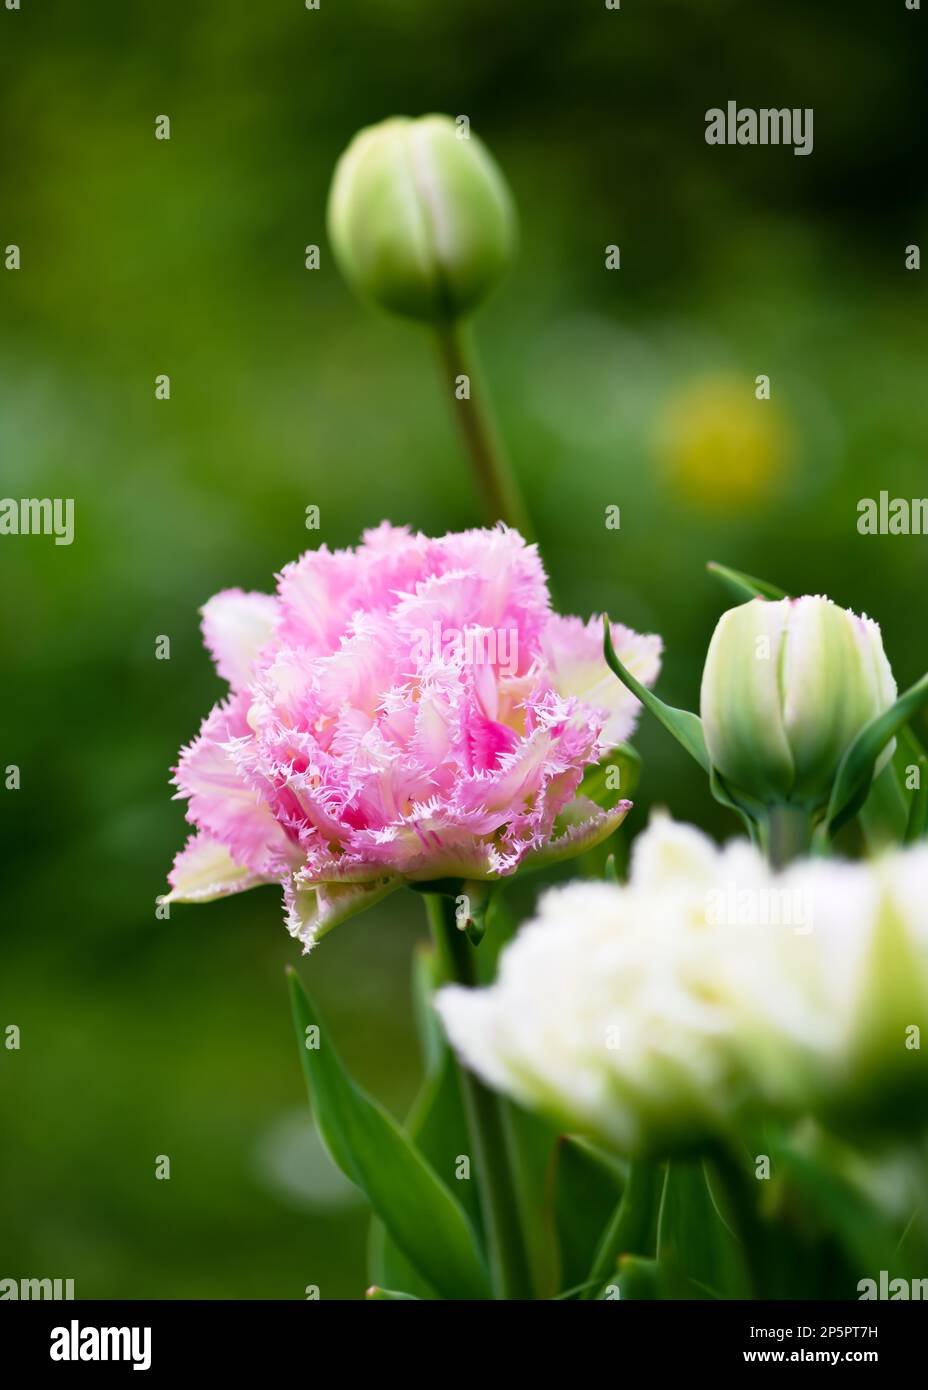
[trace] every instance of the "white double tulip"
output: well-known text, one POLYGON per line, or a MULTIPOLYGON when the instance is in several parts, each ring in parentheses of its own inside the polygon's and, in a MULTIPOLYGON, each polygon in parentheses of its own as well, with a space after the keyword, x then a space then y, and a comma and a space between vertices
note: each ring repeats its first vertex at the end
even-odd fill
POLYGON ((746 840, 719 849, 703 833, 665 818, 656 818, 635 844, 628 885, 583 881, 546 893, 533 920, 504 952, 497 982, 487 989, 445 988, 437 1003, 453 1046, 492 1086, 626 1152, 667 1151, 717 1138, 752 1115, 814 1113, 842 1125, 919 1124, 928 1087, 928 1063, 919 1045, 928 1015, 928 846, 898 851, 870 864, 808 859, 777 875, 746 840))

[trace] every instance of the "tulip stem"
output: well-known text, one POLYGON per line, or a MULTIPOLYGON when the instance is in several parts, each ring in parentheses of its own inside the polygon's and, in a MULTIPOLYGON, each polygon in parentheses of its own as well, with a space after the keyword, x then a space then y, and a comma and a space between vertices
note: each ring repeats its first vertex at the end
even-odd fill
POLYGON ((472 464, 486 521, 492 525, 501 520, 516 529, 529 541, 533 537, 527 511, 498 430, 470 327, 458 320, 439 326, 437 333, 443 375, 457 426, 472 464))
MULTIPOLYGON (((467 1067, 457 1064, 486 1236, 492 1282, 497 1299, 532 1298, 531 1278, 520 1221, 520 1211, 513 1174, 513 1161, 503 1103, 467 1067)), ((455 900, 431 893, 425 895, 428 920, 443 978, 470 987, 476 983, 474 948, 455 922, 455 900)))
POLYGON ((795 859, 809 852, 812 842, 812 823, 808 812, 802 807, 780 803, 769 808, 765 825, 761 825, 761 841, 771 866, 776 869, 783 868, 795 859))

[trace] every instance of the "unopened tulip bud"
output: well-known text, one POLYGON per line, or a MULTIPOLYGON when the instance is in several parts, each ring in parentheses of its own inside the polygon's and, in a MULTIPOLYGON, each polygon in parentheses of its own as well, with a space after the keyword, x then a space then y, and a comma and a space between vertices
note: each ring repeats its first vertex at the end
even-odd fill
MULTIPOLYGON (((789 803, 816 817, 827 804, 839 763, 858 733, 896 700, 896 687, 876 622, 840 608, 823 596, 772 601, 757 598, 725 613, 718 623, 708 651, 701 688, 701 715, 710 762, 732 788, 768 806, 789 803)), ((893 751, 890 743, 876 767, 878 773, 893 751)))
POLYGON ((484 144, 445 115, 431 115, 416 119, 396 117, 360 131, 340 159, 335 171, 328 207, 329 237, 342 273, 359 295, 394 313, 428 323, 446 323, 471 313, 496 285, 511 261, 515 239, 515 213, 507 185, 484 144))

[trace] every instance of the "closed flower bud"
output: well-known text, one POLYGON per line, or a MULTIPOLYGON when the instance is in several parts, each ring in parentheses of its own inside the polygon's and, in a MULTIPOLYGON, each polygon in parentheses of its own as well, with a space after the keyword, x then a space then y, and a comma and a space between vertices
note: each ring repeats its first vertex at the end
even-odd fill
POLYGON ((431 323, 447 322, 471 313, 495 286, 511 260, 515 238, 515 212, 506 182, 483 144, 445 115, 431 115, 416 119, 396 117, 360 131, 340 159, 335 171, 328 207, 329 237, 342 273, 359 295, 396 314, 431 323))
MULTIPOLYGON (((725 613, 718 623, 708 651, 701 688, 701 714, 710 761, 731 788, 768 806, 789 803, 814 816, 825 808, 842 757, 863 727, 895 702, 896 687, 876 622, 835 606, 828 598, 807 596, 773 602, 758 598, 725 613)), ((892 753, 892 743, 884 751, 876 770, 880 770, 892 753)))

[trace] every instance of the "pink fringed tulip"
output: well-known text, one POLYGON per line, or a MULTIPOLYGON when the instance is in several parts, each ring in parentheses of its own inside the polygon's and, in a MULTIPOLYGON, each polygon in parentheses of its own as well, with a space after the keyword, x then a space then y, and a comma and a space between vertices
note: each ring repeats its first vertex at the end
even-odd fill
MULTIPOLYGON (((503 526, 431 539, 384 523, 350 551, 312 550, 282 571, 275 596, 227 590, 210 599, 203 611, 203 635, 230 693, 207 717, 197 739, 181 753, 175 780, 196 833, 175 860, 168 901, 203 901, 274 880, 284 887, 287 927, 309 947, 325 929, 408 882, 498 879, 525 865, 566 857, 600 842, 622 821, 630 802, 606 811, 577 794, 584 770, 629 736, 639 704, 609 673, 601 656, 601 624, 554 614, 537 549, 503 526)), ((653 682, 659 666, 661 639, 615 626, 612 639, 623 661, 644 682, 653 682)))

